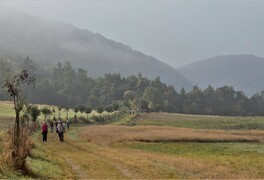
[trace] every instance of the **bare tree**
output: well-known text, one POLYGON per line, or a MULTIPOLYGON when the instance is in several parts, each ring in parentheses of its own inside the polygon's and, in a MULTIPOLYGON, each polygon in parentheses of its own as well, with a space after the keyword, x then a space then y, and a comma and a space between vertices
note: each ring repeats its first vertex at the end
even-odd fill
POLYGON ((22 72, 20 74, 16 75, 9 79, 5 80, 3 87, 7 92, 13 101, 15 112, 15 131, 14 135, 15 143, 17 143, 18 138, 19 140, 20 132, 20 113, 25 105, 27 104, 26 99, 26 92, 23 90, 22 85, 25 84, 29 85, 35 82, 35 78, 30 76, 27 71, 28 70, 22 70, 22 72))
MULTIPOLYGON (((27 104, 26 100, 27 98, 27 94, 25 90, 24 91, 25 85, 27 85, 34 84, 35 80, 35 78, 30 76, 27 71, 28 70, 22 70, 20 74, 15 75, 4 81, 3 89, 5 89, 8 95, 12 100, 14 105, 15 115, 15 122, 14 126, 13 143, 15 149, 12 154, 12 156, 15 159, 19 156, 18 152, 19 154, 20 143, 22 147, 24 142, 20 142, 21 129, 20 124, 23 119, 24 118, 20 118, 20 114, 23 109, 27 104)), ((15 160, 14 165, 18 168, 20 168, 20 166, 23 166, 23 163, 21 164, 20 165, 21 159, 18 158, 18 160, 15 160)), ((22 158, 22 162, 23 162, 23 158, 27 158, 24 156, 20 158, 22 158)))

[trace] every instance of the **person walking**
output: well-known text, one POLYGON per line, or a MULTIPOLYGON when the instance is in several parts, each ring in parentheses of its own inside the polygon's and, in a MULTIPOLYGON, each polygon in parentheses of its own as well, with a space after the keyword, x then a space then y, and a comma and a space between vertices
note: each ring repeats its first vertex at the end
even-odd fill
POLYGON ((52 121, 50 121, 50 125, 51 133, 53 133, 54 122, 52 121))
POLYGON ((55 124, 56 132, 57 134, 58 132, 58 128, 57 130, 58 125, 58 121, 56 119, 54 123, 55 124))
POLYGON ((42 134, 43 138, 42 137, 43 142, 46 142, 47 141, 48 127, 46 123, 47 122, 43 122, 41 129, 42 134))
POLYGON ((67 119, 66 121, 67 127, 68 131, 70 126, 70 121, 67 119))
POLYGON ((64 136, 65 128, 62 122, 63 121, 59 121, 57 128, 60 141, 63 142, 64 140, 64 136))

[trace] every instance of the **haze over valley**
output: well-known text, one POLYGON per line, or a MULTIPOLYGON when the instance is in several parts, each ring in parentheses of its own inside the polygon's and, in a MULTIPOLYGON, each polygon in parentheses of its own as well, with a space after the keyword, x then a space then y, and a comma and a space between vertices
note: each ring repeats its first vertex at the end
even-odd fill
MULTIPOLYGON (((196 58, 196 63, 192 63, 176 69, 152 56, 146 55, 144 53, 134 49, 128 45, 106 38, 102 35, 88 30, 78 28, 73 25, 35 16, 1 5, 0 8, 0 22, 2 25, 0 32, 0 52, 2 58, 8 58, 12 60, 24 59, 28 56, 35 61, 42 64, 54 66, 58 62, 70 62, 76 68, 81 67, 87 70, 88 75, 92 77, 98 77, 108 73, 120 73, 122 76, 137 75, 141 73, 148 78, 153 79, 159 76, 163 82, 173 86, 179 91, 182 87, 189 91, 194 84, 204 89, 210 85, 216 88, 225 85, 233 86, 235 89, 243 91, 248 95, 252 95, 263 90, 262 82, 263 80, 261 70, 263 60, 261 57, 246 55, 226 55, 209 58, 205 61, 196 58)), ((187 48, 185 53, 189 54, 187 48)))
POLYGON ((87 70, 88 74, 93 77, 103 76, 104 74, 111 73, 119 73, 124 76, 142 74, 147 77, 153 79, 159 76, 161 80, 173 86, 179 90, 183 87, 190 90, 192 85, 187 79, 178 73, 175 69, 153 57, 145 55, 141 52, 133 50, 132 48, 126 45, 107 39, 101 35, 93 33, 87 30, 81 30, 71 25, 50 20, 34 17, 28 14, 7 8, 0 7, 0 22, 2 25, 0 32, 0 53, 2 57, 9 57, 16 60, 18 56, 26 58, 28 56, 35 61, 44 64, 48 63, 54 66, 59 62, 70 62, 76 68, 81 67, 87 70))

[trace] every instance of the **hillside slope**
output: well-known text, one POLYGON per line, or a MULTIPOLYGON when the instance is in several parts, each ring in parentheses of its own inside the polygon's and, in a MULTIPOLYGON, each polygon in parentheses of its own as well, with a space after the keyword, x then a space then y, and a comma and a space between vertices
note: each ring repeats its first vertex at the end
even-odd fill
POLYGON ((208 85, 212 85, 214 87, 220 87, 226 85, 233 86, 236 90, 240 90, 244 91, 247 95, 251 95, 264 90, 264 58, 258 57, 251 55, 230 55, 226 56, 219 56, 207 59, 178 68, 177 70, 184 76, 194 84, 197 84, 199 87, 204 88, 208 87, 208 85))
POLYGON ((122 75, 128 75, 141 73, 147 77, 153 79, 159 76, 164 83, 174 85, 177 90, 184 86, 187 89, 191 88, 191 84, 188 80, 178 73, 175 69, 153 57, 145 55, 143 53, 134 50, 129 46, 107 39, 101 35, 93 33, 87 30, 82 30, 77 28, 72 25, 36 17, 15 10, 0 6, 0 22, 1 26, 0 31, 0 55, 6 57, 11 57, 15 58, 18 56, 24 57, 28 56, 35 61, 38 61, 44 63, 53 63, 69 61, 75 67, 81 67, 88 70, 88 74, 93 77, 100 76, 107 73, 119 73, 122 75))

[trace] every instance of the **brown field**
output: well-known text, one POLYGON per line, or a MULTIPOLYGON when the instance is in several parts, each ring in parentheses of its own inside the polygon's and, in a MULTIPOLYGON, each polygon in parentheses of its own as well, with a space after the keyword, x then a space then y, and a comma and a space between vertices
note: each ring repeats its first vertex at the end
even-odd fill
POLYGON ((148 142, 260 142, 264 137, 264 132, 256 130, 239 131, 209 130, 179 128, 167 126, 136 126, 132 127, 124 126, 120 126, 106 125, 104 126, 92 126, 84 127, 80 133, 79 136, 89 142, 101 145, 108 145, 117 142, 133 141, 148 142))
MULTIPOLYGON (((160 133, 162 137, 170 137, 174 135, 169 128, 167 135, 165 129, 158 129, 151 131, 152 127, 146 127, 130 128, 119 126, 96 126, 92 127, 86 127, 81 129, 73 127, 70 131, 65 133, 65 143, 58 142, 57 133, 49 134, 48 143, 44 144, 37 142, 38 147, 33 153, 34 156, 29 161, 31 166, 35 172, 49 178, 98 179, 170 179, 202 178, 206 179, 210 178, 214 179, 239 178, 243 179, 248 178, 263 178, 262 168, 264 164, 263 153, 258 153, 251 147, 251 143, 197 143, 189 142, 161 143, 141 142, 131 141, 121 142, 119 138, 111 134, 116 134, 119 136, 124 136, 123 132, 128 131, 126 138, 120 138, 124 140, 132 139, 137 136, 148 136, 152 133, 160 133), (82 137, 91 133, 95 136, 105 132, 99 139, 94 137, 98 142, 93 142, 87 143, 88 138, 82 137), (119 142, 111 145, 109 139, 115 137, 115 142, 119 142), (79 133, 83 136, 79 139, 75 136, 79 133), (57 162, 53 162, 53 155, 56 155, 56 161, 57 162), (64 165, 60 166, 57 159, 64 165), (43 161, 43 158, 48 158, 48 161, 43 161), (40 146, 43 152, 39 152, 40 146), (102 140, 103 137, 109 140, 102 140), (95 133, 96 129, 100 132, 95 133), (44 156, 42 153, 49 154, 44 156), (218 148, 225 145, 226 147, 218 148), (176 148, 176 152, 172 149, 176 148), (44 168, 48 172, 43 171, 44 168), (54 168, 58 169, 55 172, 54 168), (163 152, 164 150, 169 152, 163 152)), ((251 138, 255 137, 263 136, 263 132, 228 132, 230 136, 251 138)), ((178 128, 179 133, 185 132, 190 136, 196 136, 200 131, 178 128)), ((212 133, 219 133, 221 137, 225 138, 221 131, 209 132, 205 130, 204 135, 212 133)), ((259 150, 262 152, 262 146, 258 146, 259 150)), ((261 143, 252 143, 254 145, 261 145, 261 143)), ((156 139, 160 136, 156 135, 156 139)))

